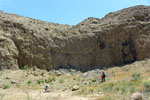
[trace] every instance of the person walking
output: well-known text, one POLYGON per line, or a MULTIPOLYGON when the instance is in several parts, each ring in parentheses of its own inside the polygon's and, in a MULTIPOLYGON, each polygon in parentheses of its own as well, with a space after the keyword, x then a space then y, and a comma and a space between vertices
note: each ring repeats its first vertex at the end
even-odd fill
POLYGON ((103 70, 101 74, 102 82, 105 82, 105 78, 106 76, 104 71, 103 70))

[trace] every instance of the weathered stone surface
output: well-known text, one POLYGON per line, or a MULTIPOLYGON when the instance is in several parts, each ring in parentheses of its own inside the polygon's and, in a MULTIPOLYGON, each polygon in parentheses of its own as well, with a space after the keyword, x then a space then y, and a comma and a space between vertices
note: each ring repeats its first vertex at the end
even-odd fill
POLYGON ((150 45, 149 47, 150 41, 150 6, 137 6, 118 11, 113 13, 110 13, 101 19, 95 18, 89 18, 85 20, 77 25, 73 26, 50 23, 20 16, 13 14, 9 14, 0 12, 0 62, 1 60, 0 67, 2 69, 15 69, 20 68, 26 65, 31 66, 36 66, 39 68, 50 70, 52 69, 67 68, 74 68, 83 70, 87 70, 96 68, 109 67, 116 65, 126 64, 133 62, 137 60, 142 60, 146 58, 150 57, 150 45))
POLYGON ((13 41, 14 40, 11 40, 10 36, 1 31, 0 32, 0 69, 8 68, 7 69, 9 68, 14 69, 18 68, 17 55, 18 57, 18 51, 13 41))
POLYGON ((76 91, 80 88, 79 87, 75 85, 74 87, 73 85, 72 91, 76 91))
POLYGON ((137 92, 135 93, 134 93, 130 96, 131 100, 146 100, 143 94, 138 92, 137 92))

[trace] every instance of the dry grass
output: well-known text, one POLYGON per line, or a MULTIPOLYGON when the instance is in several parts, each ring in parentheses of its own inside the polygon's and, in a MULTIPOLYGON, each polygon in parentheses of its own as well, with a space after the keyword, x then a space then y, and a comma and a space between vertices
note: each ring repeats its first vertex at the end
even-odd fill
MULTIPOLYGON (((105 70, 108 79, 106 82, 102 83, 100 81, 100 74, 96 76, 88 77, 82 76, 83 73, 78 74, 76 73, 72 75, 70 74, 66 74, 58 76, 54 75, 50 75, 45 72, 44 76, 35 76, 29 73, 28 74, 26 70, 18 71, 3 71, 1 77, 3 81, 0 83, 8 83, 11 87, 11 89, 19 89, 27 91, 37 91, 42 90, 43 92, 45 84, 49 84, 53 92, 63 93, 68 92, 72 94, 75 96, 80 97, 80 95, 86 96, 91 95, 92 99, 99 100, 130 100, 130 95, 135 92, 149 92, 149 86, 150 77, 149 79, 150 73, 150 60, 144 60, 146 61, 136 62, 132 64, 120 67, 116 67, 108 69, 105 70), (78 90, 74 92, 71 91, 74 85, 75 85, 79 86, 79 90, 78 90), (17 84, 10 84, 10 80, 16 80, 17 84), (42 79, 43 80, 41 84, 37 84, 37 80, 41 80, 42 79), (11 79, 6 79, 6 77, 8 77, 11 79)), ((0 99, 1 97, 3 98, 5 96, 1 95, 3 96, 0 95, 0 99)), ((5 94, 8 96, 7 91, 5 94)), ((32 99, 34 99, 34 98, 31 94, 32 99)), ((43 98, 38 97, 41 99, 43 98)), ((22 99, 25 100, 27 99, 22 99)))
POLYGON ((147 80, 150 80, 149 75, 150 77, 150 61, 148 60, 149 61, 136 62, 132 64, 130 64, 130 69, 126 68, 126 70, 124 70, 126 66, 124 66, 120 68, 113 68, 105 71, 108 73, 112 72, 116 74, 110 78, 109 79, 105 84, 99 86, 99 88, 103 88, 101 90, 104 95, 109 94, 109 96, 108 97, 104 97, 102 98, 101 96, 96 98, 95 100, 130 100, 129 96, 133 93, 137 91, 138 92, 144 92, 149 90, 146 90, 146 86, 148 89, 149 85, 149 81, 147 80), (108 98, 110 97, 111 99, 108 98), (112 83, 113 82, 115 83, 112 83))

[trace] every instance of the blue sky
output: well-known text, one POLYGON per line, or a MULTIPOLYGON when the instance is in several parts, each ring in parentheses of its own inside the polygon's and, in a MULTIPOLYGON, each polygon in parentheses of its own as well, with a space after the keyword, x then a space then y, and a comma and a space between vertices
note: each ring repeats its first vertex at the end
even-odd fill
POLYGON ((104 17, 107 13, 112 12, 125 8, 132 6, 139 5, 150 5, 150 0, 0 0, 0 10, 1 10, 8 13, 15 13, 24 16, 42 20, 50 22, 73 25, 77 24, 85 19, 89 17, 93 17, 100 18, 104 17))

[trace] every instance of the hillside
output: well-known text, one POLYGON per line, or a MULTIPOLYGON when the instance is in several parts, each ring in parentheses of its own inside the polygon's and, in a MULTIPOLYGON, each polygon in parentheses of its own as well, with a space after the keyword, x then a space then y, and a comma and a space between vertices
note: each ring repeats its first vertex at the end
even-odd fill
POLYGON ((32 67, 36 66, 38 68, 49 70, 62 68, 84 70, 82 71, 98 68, 111 67, 117 65, 122 65, 145 59, 146 58, 150 57, 150 51, 149 53, 150 47, 149 45, 150 41, 150 6, 136 6, 121 10, 116 12, 110 13, 101 19, 95 18, 90 18, 86 19, 82 22, 74 26, 65 25, 61 25, 37 20, 31 18, 27 18, 13 14, 8 14, 1 11, 0 14, 0 69, 17 69, 22 68, 25 66, 32 67))
POLYGON ((102 83, 101 80, 101 70, 97 69, 89 71, 83 73, 82 71, 77 71, 73 69, 66 70, 66 69, 53 70, 48 72, 44 70, 34 69, 15 70, 15 71, 10 70, 0 71, 0 100, 150 100, 150 59, 146 59, 142 61, 137 61, 131 64, 126 65, 121 67, 119 66, 115 66, 111 68, 104 70, 107 76, 107 78, 106 82, 102 83), (50 90, 51 91, 47 93, 43 93, 44 91, 45 84, 49 84, 50 90), (137 96, 131 96, 136 92, 139 92, 143 95, 137 96), (80 87, 75 91, 72 91, 72 90, 74 86, 80 87))

